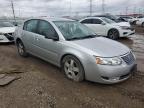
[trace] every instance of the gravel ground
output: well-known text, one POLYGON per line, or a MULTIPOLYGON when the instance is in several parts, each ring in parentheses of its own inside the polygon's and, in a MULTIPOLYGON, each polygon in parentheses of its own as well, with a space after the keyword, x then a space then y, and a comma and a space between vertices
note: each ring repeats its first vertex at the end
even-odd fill
POLYGON ((65 76, 60 71, 60 69, 44 61, 32 56, 25 58, 20 57, 17 53, 16 47, 13 45, 0 45, 0 73, 6 73, 12 76, 21 77, 21 78, 6 86, 0 87, 0 108, 143 108, 144 106, 144 34, 143 29, 137 27, 135 31, 139 33, 128 38, 123 38, 117 41, 122 42, 131 48, 134 52, 136 54, 138 66, 138 72, 128 80, 118 84, 110 85, 105 85, 91 82, 87 81, 84 81, 80 83, 73 82, 65 78, 65 76))

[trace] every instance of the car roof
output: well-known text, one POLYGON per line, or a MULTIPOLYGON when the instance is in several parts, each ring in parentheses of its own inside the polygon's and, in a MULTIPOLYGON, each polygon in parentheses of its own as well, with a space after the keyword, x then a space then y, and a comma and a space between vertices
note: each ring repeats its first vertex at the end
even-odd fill
POLYGON ((101 19, 103 17, 84 17, 86 18, 82 18, 81 20, 90 19, 101 19))
POLYGON ((109 14, 104 14, 100 15, 95 15, 95 17, 101 17, 112 16, 109 14))
POLYGON ((86 17, 89 18, 102 18, 100 17, 86 17))
POLYGON ((61 18, 51 17, 39 17, 35 18, 31 18, 27 20, 26 21, 34 19, 39 19, 49 21, 73 21, 75 20, 65 18, 61 18))

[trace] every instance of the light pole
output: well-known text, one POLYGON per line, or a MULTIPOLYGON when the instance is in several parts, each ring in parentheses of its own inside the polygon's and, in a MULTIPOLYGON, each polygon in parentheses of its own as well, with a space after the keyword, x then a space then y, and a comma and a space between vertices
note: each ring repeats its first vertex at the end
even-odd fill
POLYGON ((72 3, 71 2, 73 1, 69 0, 70 5, 69 10, 69 15, 71 18, 72 8, 72 3))
POLYGON ((16 25, 16 20, 14 8, 13 0, 11 0, 11 4, 13 15, 15 23, 16 25))
POLYGON ((90 16, 92 16, 92 2, 94 1, 90 0, 90 16))
POLYGON ((126 15, 128 15, 128 7, 126 7, 126 15))
POLYGON ((105 0, 102 0, 102 13, 105 14, 105 0))

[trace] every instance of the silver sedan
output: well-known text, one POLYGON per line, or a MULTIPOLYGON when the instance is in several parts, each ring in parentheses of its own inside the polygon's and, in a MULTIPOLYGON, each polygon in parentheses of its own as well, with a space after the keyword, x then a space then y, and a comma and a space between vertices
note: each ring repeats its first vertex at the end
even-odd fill
POLYGON ((15 32, 15 42, 17 46, 19 55, 25 57, 31 54, 51 63, 57 66, 62 68, 62 70, 68 79, 75 81, 81 81, 85 79, 90 81, 108 84, 118 83, 127 79, 131 76, 132 72, 136 69, 136 59, 134 55, 130 49, 124 45, 120 43, 103 37, 99 37, 91 30, 84 25, 78 22, 71 20, 60 18, 43 18, 37 19, 30 19, 24 22, 22 26, 18 28, 15 32))

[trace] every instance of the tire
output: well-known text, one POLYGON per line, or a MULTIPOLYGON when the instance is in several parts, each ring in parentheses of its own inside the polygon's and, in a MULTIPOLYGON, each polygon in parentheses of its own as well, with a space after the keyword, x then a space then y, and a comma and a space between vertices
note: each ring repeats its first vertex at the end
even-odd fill
POLYGON ((27 57, 28 55, 28 54, 25 49, 24 44, 23 45, 22 41, 18 40, 20 41, 17 41, 17 47, 19 55, 23 57, 27 57))
POLYGON ((114 29, 110 29, 112 30, 109 30, 108 34, 108 38, 115 40, 119 38, 119 34, 118 30, 114 29))
POLYGON ((142 27, 144 27, 144 21, 142 24, 142 27))
POLYGON ((133 25, 136 25, 136 21, 133 21, 133 25))
POLYGON ((84 71, 83 67, 81 63, 76 57, 71 55, 68 55, 64 57, 62 61, 62 70, 67 78, 73 81, 80 82, 84 80, 84 71))

